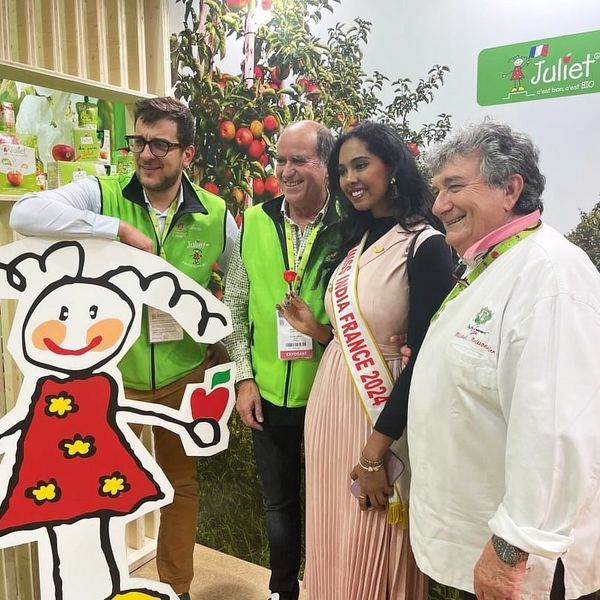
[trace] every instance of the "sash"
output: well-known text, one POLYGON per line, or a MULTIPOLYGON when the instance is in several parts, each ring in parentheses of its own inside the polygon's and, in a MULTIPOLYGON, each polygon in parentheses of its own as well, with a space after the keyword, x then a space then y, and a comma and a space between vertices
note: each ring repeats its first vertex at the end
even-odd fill
MULTIPOLYGON (((357 286, 360 257, 368 234, 368 231, 357 246, 351 249, 332 277, 332 301, 336 332, 348 370, 352 378, 362 408, 366 415, 370 425, 374 425, 382 411, 394 385, 394 380, 366 321, 361 313, 357 293, 357 286)), ((388 503, 388 522, 406 525, 408 516, 406 500, 402 501, 398 481, 392 485, 394 491, 388 503)), ((398 457, 400 450, 399 441, 395 441, 389 450, 398 457)))

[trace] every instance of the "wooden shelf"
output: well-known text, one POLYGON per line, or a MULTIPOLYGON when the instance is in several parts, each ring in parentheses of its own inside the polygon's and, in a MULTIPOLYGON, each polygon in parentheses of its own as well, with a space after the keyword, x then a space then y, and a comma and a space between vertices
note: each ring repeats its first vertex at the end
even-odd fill
POLYGON ((90 79, 76 78, 70 75, 61 74, 44 68, 34 67, 21 63, 12 62, 0 59, 0 79, 4 78, 67 92, 130 104, 141 98, 155 96, 156 94, 121 88, 113 85, 98 82, 90 79))
POLYGON ((168 94, 171 88, 170 73, 168 0, 0 0, 0 77, 85 95, 128 103, 134 102, 137 98, 168 94))
POLYGON ((0 194, 0 202, 16 202, 20 197, 26 193, 27 192, 23 192, 23 194, 18 195, 4 194, 0 194))

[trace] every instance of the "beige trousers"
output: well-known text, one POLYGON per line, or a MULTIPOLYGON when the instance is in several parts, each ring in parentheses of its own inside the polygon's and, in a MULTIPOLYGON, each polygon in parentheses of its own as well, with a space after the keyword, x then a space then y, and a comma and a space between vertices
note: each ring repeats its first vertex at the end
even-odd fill
MULTIPOLYGON (((161 427, 153 426, 153 432, 157 463, 164 472, 175 491, 173 502, 160 509, 160 524, 157 545, 157 568, 160 580, 171 585, 177 594, 188 592, 193 578, 193 555, 198 521, 199 501, 197 457, 188 457, 185 453, 179 436, 161 427)), ((203 381, 205 369, 229 361, 228 356, 223 344, 219 343, 208 347, 204 362, 187 376, 159 389, 146 391, 125 389, 127 399, 158 403, 175 409, 179 408, 186 385, 203 381)), ((132 425, 132 429, 139 435, 144 427, 132 425)))

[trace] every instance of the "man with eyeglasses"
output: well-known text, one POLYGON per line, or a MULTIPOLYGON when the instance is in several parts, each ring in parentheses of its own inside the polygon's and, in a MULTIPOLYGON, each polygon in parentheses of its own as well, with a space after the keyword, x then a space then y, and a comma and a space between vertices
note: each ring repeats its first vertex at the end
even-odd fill
MULTIPOLYGON (((172 97, 143 99, 134 106, 135 134, 126 136, 128 147, 134 154, 135 174, 91 177, 75 181, 55 190, 27 194, 16 203, 11 213, 10 226, 21 234, 64 237, 87 236, 115 239, 145 251, 156 253, 204 286, 208 285, 213 263, 217 262, 222 270, 226 269, 238 229, 223 200, 192 184, 184 172, 194 157, 194 118, 187 106, 172 97)), ((153 313, 148 312, 144 317, 140 338, 120 363, 128 398, 159 403, 178 409, 187 383, 203 381, 205 369, 228 360, 222 344, 207 347, 174 330, 165 341, 151 343, 150 336, 155 322, 153 313)), ((162 428, 154 428, 156 459, 175 489, 174 502, 162 508, 157 553, 157 566, 161 581, 169 583, 182 600, 189 600, 189 589, 193 576, 193 557, 198 511, 197 460, 185 454, 178 436, 162 428)))

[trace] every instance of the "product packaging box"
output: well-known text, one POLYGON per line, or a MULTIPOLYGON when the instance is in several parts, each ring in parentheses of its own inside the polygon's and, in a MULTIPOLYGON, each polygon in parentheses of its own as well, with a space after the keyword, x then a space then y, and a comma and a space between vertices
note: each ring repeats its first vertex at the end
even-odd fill
POLYGON ((110 164, 111 149, 111 143, 110 130, 97 130, 97 136, 99 148, 99 161, 106 164, 110 164))
POLYGON ((118 150, 113 153, 113 164, 115 165, 116 173, 121 174, 127 174, 131 173, 135 171, 135 165, 133 155, 130 153, 124 155, 121 151, 118 150))
POLYGON ((97 135, 95 130, 87 129, 73 129, 73 139, 76 157, 76 161, 88 161, 97 162, 99 158, 99 148, 97 135))
POLYGON ((47 163, 47 167, 48 189, 53 189, 69 183, 78 179, 92 175, 99 175, 104 174, 104 165, 91 162, 80 162, 52 161, 47 163))
POLYGON ((0 133, 0 194, 8 194, 21 195, 26 192, 38 190, 37 172, 40 168, 37 158, 37 140, 35 135, 23 134, 0 133))

